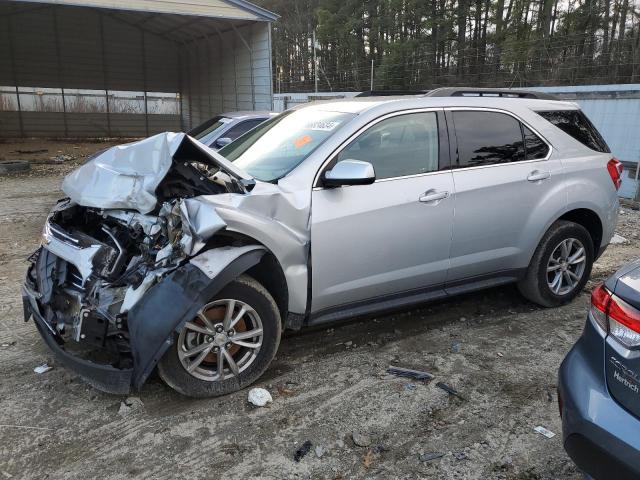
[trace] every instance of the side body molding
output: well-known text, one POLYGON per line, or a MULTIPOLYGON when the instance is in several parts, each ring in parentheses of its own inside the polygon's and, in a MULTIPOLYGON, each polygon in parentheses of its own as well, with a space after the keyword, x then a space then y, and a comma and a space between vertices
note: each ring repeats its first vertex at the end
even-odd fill
POLYGON ((185 322, 195 317, 198 310, 226 285, 248 269, 259 263, 266 250, 259 244, 239 247, 227 247, 211 249, 195 257, 188 263, 176 269, 155 285, 133 306, 128 315, 129 334, 134 363, 132 387, 139 389, 146 380, 157 363, 173 342, 173 332, 181 329, 185 322))

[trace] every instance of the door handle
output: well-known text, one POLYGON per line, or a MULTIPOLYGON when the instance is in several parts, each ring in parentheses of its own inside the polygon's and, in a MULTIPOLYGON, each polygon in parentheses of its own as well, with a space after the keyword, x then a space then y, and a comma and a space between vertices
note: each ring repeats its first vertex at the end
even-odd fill
POLYGON ((533 170, 528 176, 527 179, 528 181, 533 182, 544 180, 550 177, 551 176, 550 172, 546 171, 533 170))
POLYGON ((448 191, 442 191, 438 192, 432 189, 427 191, 419 197, 419 201, 423 203, 435 202, 446 198, 450 195, 448 191))

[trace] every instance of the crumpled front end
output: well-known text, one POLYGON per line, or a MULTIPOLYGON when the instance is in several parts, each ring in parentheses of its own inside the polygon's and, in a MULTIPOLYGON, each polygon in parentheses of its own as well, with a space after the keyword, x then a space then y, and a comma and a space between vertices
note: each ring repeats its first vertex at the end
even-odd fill
POLYGON ((142 385, 165 350, 171 344, 172 332, 194 316, 194 311, 230 279, 220 274, 231 265, 235 276, 259 261, 264 249, 257 245, 248 245, 220 238, 204 252, 198 255, 213 235, 226 226, 213 210, 200 212, 190 199, 180 199, 164 203, 156 216, 123 210, 104 210, 78 206, 67 200, 59 203, 48 219, 43 232, 41 248, 31 257, 23 292, 26 321, 31 315, 45 341, 60 361, 99 389, 114 393, 125 393, 142 385))
POLYGON ((139 142, 113 148, 97 155, 66 178, 62 188, 70 197, 60 201, 50 214, 43 230, 41 247, 31 258, 23 292, 26 321, 32 316, 45 341, 61 362, 78 373, 90 383, 104 391, 122 394, 140 387, 173 341, 173 336, 224 286, 259 263, 268 251, 270 268, 282 271, 273 282, 289 289, 280 296, 280 308, 299 315, 305 312, 307 285, 308 238, 308 196, 282 190, 278 185, 256 182, 217 154, 184 134, 162 134, 139 142))

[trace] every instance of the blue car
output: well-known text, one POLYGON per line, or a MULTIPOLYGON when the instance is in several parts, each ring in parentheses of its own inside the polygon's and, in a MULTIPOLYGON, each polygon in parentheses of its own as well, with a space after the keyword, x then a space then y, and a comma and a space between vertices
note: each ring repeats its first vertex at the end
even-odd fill
POLYGON ((261 111, 240 111, 236 112, 227 112, 207 120, 194 128, 187 133, 212 149, 218 150, 227 145, 250 130, 256 127, 265 121, 277 115, 275 112, 261 111))
POLYGON ((617 480, 640 479, 640 259, 623 267, 604 283, 593 290, 589 314, 583 334, 563 361, 559 371, 558 398, 562 419, 564 448, 576 464, 587 476, 597 480, 613 479, 617 480))

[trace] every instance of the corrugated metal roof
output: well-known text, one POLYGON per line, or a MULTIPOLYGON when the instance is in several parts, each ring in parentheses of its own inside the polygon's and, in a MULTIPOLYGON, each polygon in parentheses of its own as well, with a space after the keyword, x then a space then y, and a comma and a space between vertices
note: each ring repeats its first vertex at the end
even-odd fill
POLYGON ((261 21, 274 21, 279 17, 275 14, 244 0, 184 0, 180 1, 174 0, 29 0, 29 3, 35 3, 90 7, 124 11, 145 12, 157 14, 164 14, 187 15, 203 17, 226 19, 261 21))

